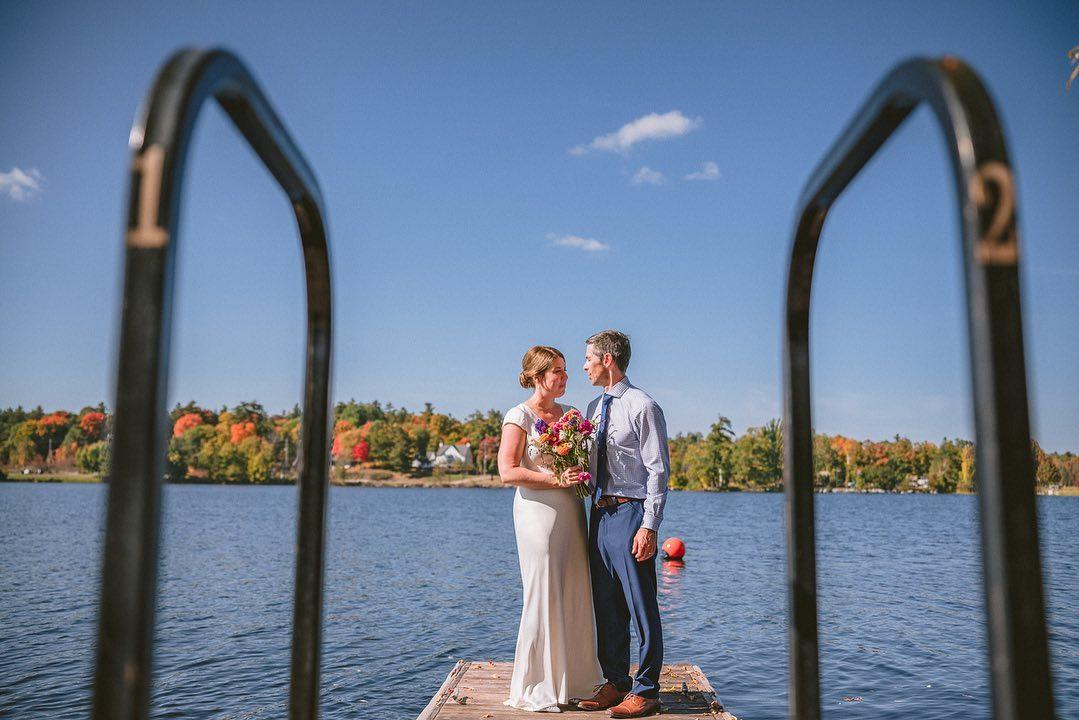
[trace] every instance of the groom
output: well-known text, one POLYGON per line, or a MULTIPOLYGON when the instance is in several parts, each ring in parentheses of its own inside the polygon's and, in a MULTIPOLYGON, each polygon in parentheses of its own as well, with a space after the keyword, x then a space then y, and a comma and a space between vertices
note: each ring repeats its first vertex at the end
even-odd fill
POLYGON ((593 385, 604 388, 603 395, 590 403, 587 416, 598 428, 590 463, 595 483, 589 520, 589 553, 599 661, 606 680, 594 697, 577 703, 582 710, 609 710, 612 718, 634 718, 658 712, 659 678, 663 662, 663 642, 657 595, 656 556, 657 534, 667 493, 670 462, 665 420, 659 405, 646 393, 630 384, 625 374, 630 358, 630 339, 620 331, 606 330, 587 339, 584 369, 593 385), (634 678, 630 678, 630 623, 632 619, 639 641, 639 670, 634 678))

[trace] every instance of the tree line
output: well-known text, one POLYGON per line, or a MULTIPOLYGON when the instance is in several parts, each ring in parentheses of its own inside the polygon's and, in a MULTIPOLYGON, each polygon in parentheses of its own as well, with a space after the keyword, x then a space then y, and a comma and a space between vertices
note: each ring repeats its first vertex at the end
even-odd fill
MULTIPOLYGON (((211 411, 192 402, 174 407, 169 414, 170 439, 167 452, 166 480, 238 483, 264 483, 295 478, 301 415, 300 407, 272 415, 254 400, 211 411)), ((495 473, 503 413, 497 410, 475 411, 463 419, 435 411, 429 402, 420 413, 382 403, 347 401, 334 405, 331 455, 335 466, 410 472, 442 444, 470 444, 476 472, 495 473)), ((857 440, 846 436, 813 434, 815 483, 819 489, 937 492, 971 492, 978 486, 973 442, 944 438, 939 444, 896 436, 888 441, 857 440)), ((707 433, 683 433, 669 439, 672 489, 769 491, 782 489, 783 439, 781 422, 773 419, 736 437, 729 419, 721 415, 707 433)), ((20 407, 0 410, 0 467, 16 473, 24 471, 108 473, 113 417, 101 402, 74 413, 62 409, 47 414, 39 407, 29 411, 20 407)), ((1072 453, 1047 453, 1032 439, 1038 487, 1079 487, 1079 456, 1072 453)))
MULTIPOLYGON (((169 414, 170 439, 167 451, 166 479, 172 481, 200 481, 234 483, 262 483, 292 479, 296 474, 301 417, 301 408, 270 415, 261 404, 253 401, 213 410, 192 402, 174 407, 169 414)), ((351 400, 334 405, 332 457, 335 466, 355 465, 401 472, 412 471, 414 460, 423 459, 441 444, 471 444, 477 472, 494 472, 503 414, 496 410, 476 411, 462 419, 436 412, 429 402, 420 413, 378 402, 361 403, 351 400)), ((20 407, 0 410, 0 467, 11 471, 108 473, 113 417, 101 403, 73 413, 62 409, 47 414, 39 407, 29 411, 20 407)))
MULTIPOLYGON (((974 444, 968 440, 944 438, 939 444, 926 441, 916 442, 898 435, 887 441, 859 440, 844 436, 813 433, 814 481, 817 489, 898 492, 905 491, 947 493, 976 491, 977 481, 974 444)), ((689 489, 773 491, 782 489, 783 465, 783 435, 781 421, 774 419, 760 427, 750 427, 740 438, 734 435, 729 418, 720 416, 707 434, 697 433, 681 434, 670 440, 672 487, 689 489)), ((1079 457, 1072 452, 1047 453, 1032 439, 1036 483, 1039 488, 1060 487, 1079 487, 1079 457)))

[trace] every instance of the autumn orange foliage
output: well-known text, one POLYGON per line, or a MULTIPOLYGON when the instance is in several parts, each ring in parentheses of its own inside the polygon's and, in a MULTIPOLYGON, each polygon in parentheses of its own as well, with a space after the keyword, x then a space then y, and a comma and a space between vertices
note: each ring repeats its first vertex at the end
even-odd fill
POLYGON ((851 455, 860 444, 855 440, 837 435, 832 439, 831 444, 832 448, 837 452, 842 454, 847 457, 848 461, 851 455))
POLYGON ((354 461, 365 462, 369 459, 369 445, 362 437, 364 430, 352 427, 334 436, 331 450, 332 456, 338 460, 346 460, 350 459, 354 461))
POLYGON ((230 428, 231 435, 230 440, 232 444, 238 444, 248 437, 255 435, 255 423, 249 422, 235 423, 230 428))
POLYGON ((85 435, 91 439, 96 439, 100 437, 102 429, 104 425, 106 417, 104 413, 94 411, 84 414, 80 421, 80 428, 85 435))
POLYGON ((65 429, 70 424, 71 413, 61 410, 42 417, 38 422, 37 435, 42 436, 65 429))
POLYGON ((179 437, 183 435, 189 430, 203 423, 201 415, 197 413, 188 413, 181 416, 174 425, 173 434, 174 437, 179 437))

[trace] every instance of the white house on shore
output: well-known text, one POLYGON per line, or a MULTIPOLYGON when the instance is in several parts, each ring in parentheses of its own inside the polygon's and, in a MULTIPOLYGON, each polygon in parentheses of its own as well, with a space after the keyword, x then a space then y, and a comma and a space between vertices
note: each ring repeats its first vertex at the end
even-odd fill
POLYGON ((470 443, 463 443, 459 444, 440 444, 436 451, 428 453, 428 459, 432 467, 439 468, 458 468, 471 466, 473 462, 473 456, 470 443))

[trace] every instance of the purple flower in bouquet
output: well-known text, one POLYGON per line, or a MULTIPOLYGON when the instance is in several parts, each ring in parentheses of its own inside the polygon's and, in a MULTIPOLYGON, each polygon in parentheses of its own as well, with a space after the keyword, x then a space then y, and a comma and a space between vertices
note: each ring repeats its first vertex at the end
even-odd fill
POLYGON ((547 423, 541 419, 537 419, 534 425, 537 432, 542 433, 546 432, 548 428, 547 423))

